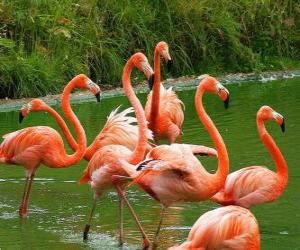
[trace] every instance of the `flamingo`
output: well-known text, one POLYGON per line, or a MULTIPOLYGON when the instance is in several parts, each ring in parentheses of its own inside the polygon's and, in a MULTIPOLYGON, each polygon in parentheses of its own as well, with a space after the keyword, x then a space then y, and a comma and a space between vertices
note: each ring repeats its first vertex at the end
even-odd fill
MULTIPOLYGON (((226 109, 228 107, 229 95, 228 90, 224 87, 213 77, 207 76, 199 84, 195 97, 195 104, 198 115, 201 121, 208 131, 216 147, 218 158, 218 167, 216 173, 212 174, 206 171, 202 165, 194 155, 191 146, 186 144, 175 144, 158 146, 152 149, 147 155, 145 160, 136 167, 120 159, 120 164, 131 178, 119 176, 113 176, 112 179, 119 193, 124 199, 127 204, 126 197, 122 195, 123 191, 121 183, 126 180, 133 180, 133 183, 137 183, 140 187, 156 200, 162 204, 160 220, 153 244, 155 247, 157 241, 164 214, 166 208, 175 203, 184 201, 189 202, 191 201, 196 202, 205 200, 210 198, 220 190, 223 186, 229 169, 229 161, 226 147, 220 134, 204 109, 202 102, 202 97, 205 92, 216 94, 224 101, 226 109)), ((210 153, 214 150, 210 148, 210 153)), ((135 220, 138 217, 134 216, 135 220)))
POLYGON ((275 111, 270 106, 263 106, 258 110, 256 119, 258 131, 260 138, 268 150, 273 160, 274 160, 277 171, 276 173, 262 166, 252 166, 243 168, 228 175, 224 186, 216 195, 212 197, 212 200, 223 205, 238 205, 249 209, 251 206, 276 200, 281 195, 288 183, 288 171, 286 162, 280 150, 268 132, 265 127, 264 122, 270 120, 275 120, 281 127, 283 133, 285 130, 285 124, 283 116, 275 111))
MULTIPOLYGON (((64 168, 72 166, 81 160, 86 150, 86 138, 85 133, 80 123, 70 107, 69 103, 65 108, 64 112, 67 118, 74 128, 76 134, 78 139, 78 148, 72 155, 68 155, 65 150, 63 140, 57 131, 47 126, 38 126, 25 128, 5 135, 3 136, 4 140, 0 146, 0 163, 7 164, 21 165, 24 166, 26 174, 26 179, 22 201, 19 210, 19 215, 23 218, 27 216, 28 205, 31 188, 35 173, 40 164, 43 164, 52 168, 64 168)), ((55 111, 41 100, 35 99, 23 106, 20 112, 20 121, 31 112, 38 111, 44 111, 48 112, 52 115, 56 113, 55 111)), ((75 86, 78 88, 87 88, 94 92, 100 88, 84 75, 78 75, 69 82, 66 88, 70 90, 75 86)), ((59 117, 54 118, 59 119, 59 117)))
POLYGON ((260 236, 258 224, 253 214, 247 209, 237 206, 231 206, 223 207, 215 209, 204 214, 197 220, 191 229, 186 242, 180 245, 169 248, 169 250, 192 250, 196 249, 201 250, 229 249, 244 250, 260 250, 260 236))
MULTIPOLYGON (((94 140, 86 150, 84 156, 85 160, 90 161, 94 153, 99 149, 104 146, 109 145, 123 145, 132 150, 134 149, 138 139, 138 128, 135 124, 137 119, 128 115, 133 112, 133 108, 128 108, 123 111, 118 113, 119 107, 110 113, 104 126, 100 132, 94 140)), ((59 125, 66 138, 67 142, 74 151, 79 147, 63 120, 59 119, 59 125)), ((62 94, 62 109, 65 109, 65 105, 69 105, 70 97, 69 98, 70 93, 69 89, 65 89, 62 94)), ((100 92, 97 92, 96 96, 98 101, 100 101, 100 92)), ((151 133, 150 131, 147 133, 148 139, 152 139, 151 133)), ((147 151, 149 151, 152 147, 149 143, 147 146, 147 151)))
MULTIPOLYGON (((80 185, 88 182, 93 190, 94 196, 92 209, 88 219, 88 222, 85 227, 83 237, 87 240, 92 217, 95 211, 97 201, 104 191, 113 186, 111 179, 111 175, 126 175, 126 173, 119 165, 118 159, 125 159, 123 160, 132 164, 136 164, 144 159, 147 148, 147 137, 149 137, 149 131, 147 128, 147 123, 143 108, 139 100, 136 96, 132 87, 130 79, 131 72, 134 67, 143 72, 149 80, 153 79, 153 75, 154 73, 145 55, 141 53, 134 53, 127 62, 124 68, 122 77, 123 89, 131 104, 135 112, 138 124, 138 141, 133 151, 123 145, 106 145, 95 152, 88 164, 80 180, 80 185)), ((119 230, 119 243, 122 244, 123 232, 123 223, 122 212, 123 206, 122 199, 119 199, 119 213, 120 217, 119 230)), ((138 224, 142 233, 145 247, 149 246, 149 241, 141 226, 138 224)))
POLYGON ((145 107, 146 118, 149 123, 149 127, 153 132, 157 141, 161 138, 166 138, 170 144, 175 142, 177 137, 181 137, 182 133, 182 126, 184 118, 183 110, 184 106, 183 102, 178 98, 176 94, 171 87, 169 89, 165 89, 161 83, 160 74, 160 56, 162 56, 167 63, 168 66, 170 66, 172 62, 171 58, 169 54, 169 50, 168 46, 166 42, 161 41, 156 45, 154 55, 154 70, 155 74, 154 79, 153 90, 149 93, 145 107))

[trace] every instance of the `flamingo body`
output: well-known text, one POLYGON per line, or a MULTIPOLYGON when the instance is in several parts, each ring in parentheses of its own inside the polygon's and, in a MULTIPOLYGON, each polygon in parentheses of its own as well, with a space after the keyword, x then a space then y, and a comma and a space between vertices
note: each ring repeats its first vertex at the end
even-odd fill
POLYGON ((268 106, 262 106, 257 113, 257 125, 259 134, 261 139, 267 148, 275 163, 277 171, 276 173, 264 167, 256 166, 247 167, 234 172, 227 176, 224 186, 216 195, 212 197, 212 200, 224 205, 234 204, 249 208, 253 205, 255 205, 276 200, 283 192, 288 182, 288 174, 287 165, 283 156, 276 144, 264 126, 264 120, 274 120, 281 126, 284 132, 284 120, 281 115, 268 106))
POLYGON ((278 185, 281 181, 278 177, 276 173, 264 167, 258 166, 251 166, 239 170, 229 175, 228 176, 224 187, 211 199, 223 205, 227 205, 234 204, 248 208, 252 205, 257 204, 274 201, 282 193, 284 189, 284 185, 278 185))
POLYGON ((252 213, 247 209, 237 206, 228 206, 215 209, 206 213, 199 218, 193 226, 189 233, 187 241, 179 246, 169 248, 169 250, 219 250, 223 249, 238 250, 256 250, 260 249, 260 236, 258 223, 252 213))
POLYGON ((170 144, 175 142, 177 137, 181 138, 182 132, 182 126, 184 118, 183 110, 184 106, 182 102, 178 98, 175 92, 170 88, 166 90, 161 83, 160 60, 161 57, 167 62, 168 66, 171 65, 172 61, 169 52, 168 43, 161 41, 156 45, 154 53, 154 72, 155 76, 154 79, 153 90, 149 93, 145 108, 146 117, 148 122, 149 122, 148 127, 153 131, 156 141, 162 138, 166 138, 170 144))
POLYGON ((175 142, 176 138, 182 134, 182 127, 184 119, 184 115, 183 111, 184 105, 182 101, 178 98, 176 94, 172 89, 173 88, 165 89, 161 84, 160 88, 159 107, 158 113, 155 118, 155 122, 153 125, 151 122, 151 111, 153 91, 150 92, 148 96, 145 108, 145 112, 147 120, 150 121, 149 127, 152 128, 154 133, 155 133, 156 139, 164 138, 168 139, 169 143, 175 142))
POLYGON ((88 182, 93 190, 95 195, 99 197, 105 191, 114 186, 110 178, 114 175, 127 175, 127 173, 120 167, 118 159, 122 158, 127 162, 132 153, 133 152, 123 145, 107 145, 96 151, 92 158, 89 162, 86 169, 85 168, 84 173, 80 180, 80 185, 88 182))
POLYGON ((0 146, 0 158, 2 163, 22 165, 29 171, 33 171, 38 165, 42 163, 47 166, 53 168, 58 168, 64 166, 64 161, 60 160, 64 158, 59 155, 66 155, 63 141, 61 137, 57 131, 49 127, 43 126, 36 126, 23 129, 7 134, 3 136, 4 140, 0 146))
POLYGON ((198 159, 194 156, 192 148, 186 144, 173 144, 169 145, 163 145, 153 148, 148 154, 145 161, 150 161, 141 173, 138 172, 134 178, 136 183, 139 185, 154 198, 167 207, 174 203, 188 201, 201 201, 207 199, 217 192, 216 186, 218 181, 214 182, 212 180, 213 175, 207 172, 198 159))
MULTIPOLYGON (((87 149, 84 158, 89 161, 98 149, 100 149, 105 146, 110 145, 122 145, 126 147, 130 150, 134 150, 138 140, 138 128, 136 124, 137 122, 136 118, 128 115, 133 112, 133 108, 128 108, 118 114, 118 108, 110 113, 104 126, 101 131, 90 146, 87 149)), ((152 140, 152 134, 150 130, 147 130, 147 138, 152 140)), ((152 149, 150 145, 148 145, 148 150, 152 149)))

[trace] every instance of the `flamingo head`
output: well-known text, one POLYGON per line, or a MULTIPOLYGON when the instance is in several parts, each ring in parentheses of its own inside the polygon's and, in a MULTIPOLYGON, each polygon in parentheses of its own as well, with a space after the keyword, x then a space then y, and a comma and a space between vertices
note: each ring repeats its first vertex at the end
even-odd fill
POLYGON ((269 106, 265 105, 260 108, 257 114, 257 119, 266 120, 275 120, 277 124, 281 127, 282 132, 285 132, 285 121, 283 116, 274 110, 269 106))
POLYGON ((80 74, 76 76, 75 76, 72 81, 75 80, 75 86, 80 89, 87 89, 94 94, 98 102, 100 102, 100 98, 101 92, 100 87, 84 74, 80 74))
POLYGON ((46 109, 48 105, 42 100, 40 99, 33 99, 28 103, 23 105, 20 111, 19 116, 19 122, 20 124, 23 120, 25 116, 31 112, 37 111, 44 110, 46 109))
POLYGON ((147 78, 150 89, 152 89, 152 87, 154 83, 154 72, 148 61, 147 57, 143 54, 144 53, 139 52, 133 55, 130 60, 133 64, 138 70, 143 72, 147 78))
POLYGON ((229 91, 215 78, 211 76, 208 75, 200 82, 199 87, 205 88, 205 90, 211 93, 216 94, 221 98, 224 103, 225 108, 227 109, 229 105, 229 91))
POLYGON ((159 51, 158 52, 164 60, 166 62, 168 70, 170 71, 170 70, 172 66, 173 62, 169 53, 169 47, 167 43, 163 41, 159 42, 156 46, 155 51, 159 51))

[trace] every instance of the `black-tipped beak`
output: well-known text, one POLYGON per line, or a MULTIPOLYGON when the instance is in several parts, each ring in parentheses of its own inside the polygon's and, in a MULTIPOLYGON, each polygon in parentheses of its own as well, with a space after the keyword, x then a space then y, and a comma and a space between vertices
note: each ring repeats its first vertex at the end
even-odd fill
POLYGON ((281 125, 280 124, 281 130, 284 134, 285 130, 285 120, 283 118, 283 121, 281 125))
POLYGON ((152 90, 154 83, 154 78, 155 80, 154 74, 151 74, 151 75, 148 80, 148 85, 150 90, 152 90))
POLYGON ((141 162, 136 169, 136 171, 140 171, 144 169, 142 168, 145 168, 148 163, 154 160, 147 160, 142 162, 141 162))
POLYGON ((24 115, 23 117, 21 110, 19 113, 19 123, 23 123, 22 122, 24 118, 24 115))
POLYGON ((229 105, 229 93, 227 97, 225 101, 224 99, 224 105, 225 109, 228 109, 229 105))
POLYGON ((100 96, 100 92, 99 92, 95 94, 95 96, 97 100, 97 102, 100 102, 100 98, 101 100, 100 96))
POLYGON ((173 60, 168 60, 167 63, 167 69, 170 73, 173 63, 173 60))

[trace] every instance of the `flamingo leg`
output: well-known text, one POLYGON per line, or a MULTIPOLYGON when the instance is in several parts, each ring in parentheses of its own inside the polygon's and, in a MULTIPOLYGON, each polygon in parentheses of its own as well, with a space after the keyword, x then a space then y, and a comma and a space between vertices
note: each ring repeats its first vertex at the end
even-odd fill
POLYGON ((163 221, 163 218, 165 214, 166 209, 162 204, 160 215, 160 219, 157 229, 154 239, 153 244, 153 249, 156 249, 158 240, 158 238, 160 231, 163 221))
POLYGON ((119 208, 118 206, 119 210, 119 246, 122 246, 123 244, 123 237, 124 233, 123 224, 123 203, 124 205, 122 197, 121 198, 119 194, 119 204, 118 202, 119 208))
POLYGON ((93 203, 91 212, 88 219, 88 222, 85 227, 83 234, 83 240, 87 240, 88 239, 88 235, 91 223, 92 218, 94 214, 97 203, 98 198, 96 197, 93 198, 93 203))
POLYGON ((31 173, 29 176, 27 175, 25 183, 23 196, 21 204, 19 210, 19 214, 21 218, 25 218, 27 215, 28 206, 30 193, 31 191, 32 183, 35 175, 33 174, 35 173, 31 173))
POLYGON ((132 181, 132 178, 124 176, 114 175, 112 177, 112 181, 115 186, 116 189, 119 194, 119 196, 123 199, 127 206, 136 223, 139 230, 142 235, 144 245, 143 249, 148 249, 150 245, 150 243, 149 239, 141 225, 141 224, 137 216, 127 198, 124 191, 120 186, 120 182, 128 181, 132 181))

